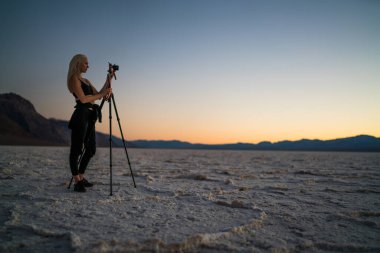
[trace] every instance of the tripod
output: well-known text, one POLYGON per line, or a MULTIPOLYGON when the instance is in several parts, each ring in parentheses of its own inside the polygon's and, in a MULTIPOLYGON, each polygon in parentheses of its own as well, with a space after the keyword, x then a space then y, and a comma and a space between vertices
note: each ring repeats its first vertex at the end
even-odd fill
MULTIPOLYGON (((133 180, 134 186, 136 189, 136 185, 135 181, 130 162, 129 157, 126 146, 126 144, 123 133, 116 105, 115 99, 113 94, 112 93, 109 99, 108 98, 109 108, 109 139, 110 159, 110 196, 112 196, 112 108, 111 103, 113 103, 119 127, 119 128, 122 138, 124 148, 128 163, 131 174, 133 180)), ((103 99, 102 104, 104 100, 105 99, 103 99)))
MULTIPOLYGON (((129 157, 127 150, 126 144, 119 117, 114 96, 113 92, 110 97, 108 99, 104 98, 103 99, 100 106, 96 109, 101 112, 103 106, 105 101, 108 100, 109 106, 109 140, 110 162, 110 196, 112 196, 112 165, 113 167, 112 160, 112 107, 111 103, 113 104, 115 111, 123 143, 124 148, 132 178, 133 180, 134 186, 136 189, 136 185, 131 165, 129 157)), ((78 167, 80 164, 83 156, 85 152, 92 132, 95 131, 95 125, 96 121, 91 127, 90 133, 84 143, 85 144, 83 148, 80 156, 78 160, 78 167)), ((113 65, 109 63, 109 68, 108 72, 111 73, 111 69, 115 70, 114 71, 118 70, 118 66, 117 65, 113 65)), ((109 87, 111 86, 110 78, 111 79, 110 75, 107 75, 108 88, 109 87)), ((73 177, 72 177, 68 187, 69 190, 73 180, 73 177)), ((114 77, 116 81, 116 76, 114 73, 114 77)), ((101 122, 101 116, 98 121, 101 122)))

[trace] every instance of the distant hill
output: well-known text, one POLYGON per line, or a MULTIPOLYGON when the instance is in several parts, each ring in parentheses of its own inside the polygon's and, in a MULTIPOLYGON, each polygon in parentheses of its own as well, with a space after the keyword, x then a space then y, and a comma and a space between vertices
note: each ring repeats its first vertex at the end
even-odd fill
MULTIPOLYGON (((70 145, 70 137, 71 131, 67 128, 68 122, 64 120, 51 119, 47 119, 38 113, 30 102, 17 94, 11 93, 0 94, 0 145, 37 145, 66 146, 70 145)), ((228 150, 294 150, 317 151, 355 151, 380 152, 380 138, 367 135, 359 135, 359 136, 322 141, 305 139, 297 141, 263 142, 257 144, 245 143, 223 144, 219 145, 197 144, 175 140, 171 141, 165 141, 159 140, 151 141, 147 140, 127 141, 127 147, 143 148, 186 149, 205 149, 228 150)), ((109 145, 108 135, 97 132, 97 146, 104 147, 109 145)), ((123 147, 122 139, 113 136, 113 146, 118 147, 123 147)))
MULTIPOLYGON (((53 119, 47 119, 37 112, 31 102, 16 94, 12 93, 8 93, 6 94, 0 94, 0 145, 36 145, 59 146, 70 146, 71 130, 67 128, 68 121, 53 119)), ((109 146, 109 137, 105 134, 97 132, 97 146, 109 146)), ((122 140, 113 136, 113 146, 122 146, 122 140)))
POLYGON ((380 152, 380 138, 366 135, 360 135, 358 136, 324 141, 320 140, 309 140, 305 139, 297 141, 284 141, 272 143, 270 142, 262 142, 257 144, 243 143, 213 145, 201 144, 192 144, 187 142, 175 141, 148 141, 144 140, 132 141, 137 147, 150 148, 184 149, 205 149, 228 150, 270 150, 309 151, 350 151, 373 152, 380 152))
POLYGON ((66 140, 59 133, 52 123, 37 112, 32 104, 27 100, 13 93, 0 95, 0 144, 21 145, 67 145, 66 140))

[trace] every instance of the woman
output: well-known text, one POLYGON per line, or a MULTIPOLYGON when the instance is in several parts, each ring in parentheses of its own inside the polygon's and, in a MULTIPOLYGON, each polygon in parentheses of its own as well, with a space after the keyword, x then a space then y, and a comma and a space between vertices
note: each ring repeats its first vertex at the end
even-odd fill
POLYGON ((94 104, 94 101, 104 98, 108 99, 112 92, 111 85, 112 78, 114 74, 112 68, 110 70, 106 81, 102 89, 98 92, 91 83, 90 81, 82 77, 82 73, 85 73, 89 67, 87 56, 80 54, 76 54, 70 62, 67 79, 68 90, 74 95, 76 102, 75 110, 69 122, 69 127, 72 131, 71 135, 70 162, 71 173, 75 181, 74 191, 81 192, 85 192, 86 191, 85 187, 90 187, 94 185, 84 178, 84 173, 90 159, 95 153, 96 149, 95 136, 95 125, 97 117, 97 105, 94 104), (78 160, 82 152, 83 147, 85 147, 85 152, 82 157, 78 165, 78 160))

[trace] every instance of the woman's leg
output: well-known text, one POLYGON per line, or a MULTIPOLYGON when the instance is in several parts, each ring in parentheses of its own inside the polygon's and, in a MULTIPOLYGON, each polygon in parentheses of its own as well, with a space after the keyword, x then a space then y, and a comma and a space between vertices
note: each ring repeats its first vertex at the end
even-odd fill
POLYGON ((91 122, 88 129, 85 140, 86 140, 85 146, 86 145, 85 153, 83 154, 79 168, 79 174, 81 181, 83 178, 83 174, 84 174, 90 160, 94 155, 96 151, 96 147, 95 130, 95 122, 91 122))
POLYGON ((85 129, 86 128, 83 127, 79 128, 74 128, 72 129, 71 138, 71 145, 69 158, 70 162, 70 166, 71 172, 76 182, 80 181, 80 172, 78 166, 78 160, 80 155, 82 151, 83 144, 85 133, 85 129))

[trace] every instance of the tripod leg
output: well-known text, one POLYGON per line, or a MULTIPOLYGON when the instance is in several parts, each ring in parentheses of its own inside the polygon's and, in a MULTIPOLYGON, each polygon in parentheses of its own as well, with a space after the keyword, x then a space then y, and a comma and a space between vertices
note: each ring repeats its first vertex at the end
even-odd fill
POLYGON ((72 177, 68 186, 67 189, 70 189, 71 185, 73 181, 73 177, 72 177))
POLYGON ((124 147, 127 159, 131 174, 133 181, 135 189, 136 187, 136 185, 130 161, 126 146, 126 144, 123 133, 121 125, 120 120, 116 106, 116 104, 115 99, 113 94, 112 93, 111 97, 114 107, 117 118, 118 123, 120 131, 121 134, 124 147))
POLYGON ((108 101, 109 105, 109 140, 110 158, 110 196, 112 196, 112 112, 111 99, 110 97, 108 101))

